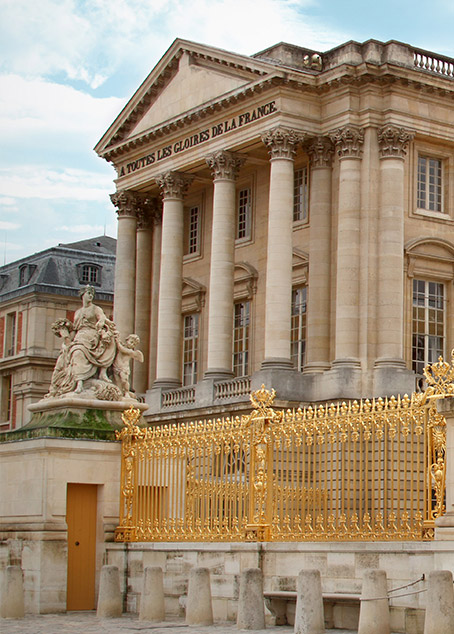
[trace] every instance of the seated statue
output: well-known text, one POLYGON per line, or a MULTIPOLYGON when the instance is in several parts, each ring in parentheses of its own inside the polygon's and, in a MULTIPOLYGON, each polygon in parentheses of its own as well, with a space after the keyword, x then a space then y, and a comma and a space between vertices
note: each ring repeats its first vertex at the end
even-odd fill
POLYGON ((80 293, 83 305, 75 314, 74 323, 74 329, 75 335, 69 352, 70 358, 70 370, 76 382, 75 392, 80 393, 83 389, 83 382, 91 377, 98 376, 100 380, 111 382, 107 375, 107 370, 112 364, 116 354, 116 338, 117 331, 114 323, 107 318, 102 309, 93 303, 95 291, 92 286, 87 285, 80 293))
POLYGON ((140 341, 137 335, 129 335, 125 342, 121 342, 119 333, 114 323, 106 317, 104 311, 93 303, 95 291, 92 286, 88 285, 81 290, 82 306, 75 314, 73 323, 67 319, 59 319, 52 326, 54 333, 62 338, 63 342, 53 373, 47 397, 59 397, 70 394, 81 395, 90 392, 92 397, 104 400, 119 400, 124 397, 131 398, 130 385, 130 360, 144 361, 142 353, 135 349, 140 341))

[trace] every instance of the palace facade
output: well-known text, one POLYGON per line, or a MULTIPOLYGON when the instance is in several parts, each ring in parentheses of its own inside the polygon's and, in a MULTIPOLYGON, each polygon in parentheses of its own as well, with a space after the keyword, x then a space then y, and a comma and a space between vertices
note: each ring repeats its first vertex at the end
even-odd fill
POLYGON ((106 235, 67 244, 61 244, 0 267, 0 432, 7 432, 23 426, 32 418, 27 406, 40 400, 48 392, 53 369, 61 346, 61 339, 54 334, 51 327, 53 322, 60 318, 73 319, 75 311, 80 307, 79 289, 87 284, 95 286, 97 301, 109 316, 112 312, 116 240, 106 235))
POLYGON ((177 39, 120 113, 94 149, 117 169, 116 192, 111 198, 119 215, 114 320, 123 334, 138 333, 146 362, 134 366, 134 388, 147 399, 149 420, 194 416, 247 406, 249 391, 263 384, 277 391, 278 401, 291 403, 412 393, 420 382, 424 365, 448 353, 454 345, 452 310, 454 269, 454 60, 395 41, 349 42, 325 53, 281 43, 249 57, 177 39))

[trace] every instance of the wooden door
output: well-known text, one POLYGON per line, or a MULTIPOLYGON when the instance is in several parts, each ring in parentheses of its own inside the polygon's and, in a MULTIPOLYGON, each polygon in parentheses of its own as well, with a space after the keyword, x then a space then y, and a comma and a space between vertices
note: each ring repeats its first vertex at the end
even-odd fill
POLYGON ((66 518, 68 529, 68 557, 67 580, 67 610, 95 610, 96 540, 97 508, 97 486, 88 484, 67 484, 67 514, 66 518))

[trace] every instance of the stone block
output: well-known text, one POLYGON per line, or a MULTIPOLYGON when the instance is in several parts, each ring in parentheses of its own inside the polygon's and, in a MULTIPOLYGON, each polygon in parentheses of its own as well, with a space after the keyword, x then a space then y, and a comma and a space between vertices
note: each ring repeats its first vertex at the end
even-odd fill
POLYGON ((263 593, 263 578, 262 571, 257 568, 252 568, 242 572, 240 580, 240 588, 238 606, 237 625, 238 629, 253 630, 265 629, 265 617, 263 593))
POLYGON ((110 565, 102 567, 101 572, 99 590, 97 609, 97 616, 100 618, 119 618, 122 613, 122 597, 120 589, 119 569, 115 566, 110 565))
POLYGON ((424 632, 425 610, 409 608, 405 610, 405 630, 406 634, 423 634, 424 632))
POLYGON ((206 568, 195 568, 191 570, 188 586, 188 594, 186 610, 186 625, 197 625, 199 626, 210 625, 213 623, 213 614, 209 570, 206 568))

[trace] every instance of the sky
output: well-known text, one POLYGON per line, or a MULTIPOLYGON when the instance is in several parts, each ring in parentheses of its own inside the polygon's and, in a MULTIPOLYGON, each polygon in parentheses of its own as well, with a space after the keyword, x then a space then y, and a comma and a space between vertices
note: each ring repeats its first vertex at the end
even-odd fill
POLYGON ((364 41, 372 38, 384 41, 395 39, 423 49, 454 57, 454 39, 452 35, 454 4, 451 0, 383 0, 376 2, 356 0, 0 0, 0 265, 61 243, 68 243, 104 234, 116 237, 116 214, 108 196, 115 191, 113 167, 93 153, 94 146, 174 40, 178 37, 248 55, 284 41, 322 52, 349 40, 364 41))

